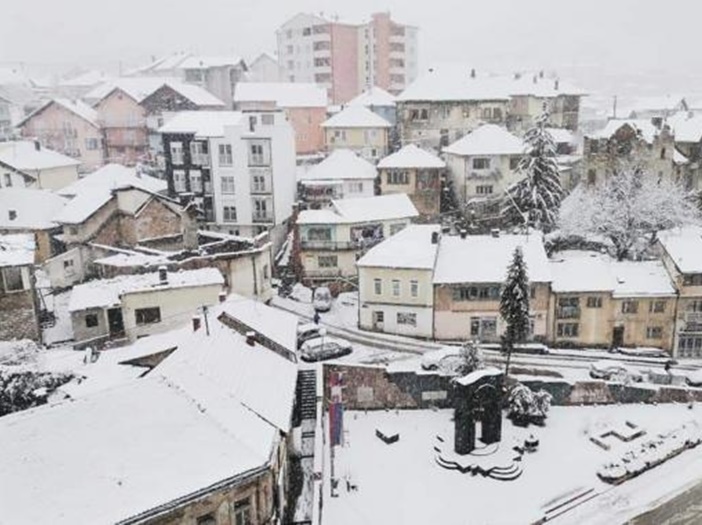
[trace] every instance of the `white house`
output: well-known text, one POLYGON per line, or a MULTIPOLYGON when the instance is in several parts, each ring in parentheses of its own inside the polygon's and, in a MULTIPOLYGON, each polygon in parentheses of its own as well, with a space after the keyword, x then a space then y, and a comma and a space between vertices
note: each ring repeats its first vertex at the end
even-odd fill
POLYGON ((400 232, 369 250, 357 263, 359 290, 359 325, 362 329, 427 338, 433 337, 433 275, 439 243, 440 225, 411 225, 400 232))
POLYGON ((57 152, 42 147, 38 141, 16 141, 12 142, 0 143, 0 187, 28 187, 40 189, 58 190, 70 184, 78 179, 78 169, 80 162, 57 152))
POLYGON ((340 149, 332 152, 328 157, 305 172, 298 176, 300 195, 302 200, 313 206, 327 204, 332 200, 338 199, 364 197, 371 197, 375 195, 375 182, 377 175, 377 170, 373 165, 350 150, 340 149))
POLYGON ((334 200, 329 208, 318 210, 305 210, 300 212, 297 221, 297 239, 299 243, 301 261, 305 280, 332 280, 340 278, 355 278, 357 274, 356 267, 356 260, 373 246, 403 230, 419 214, 406 194, 396 194, 363 198, 334 200))
POLYGON ((361 105, 349 105, 331 117, 322 124, 325 132, 325 142, 327 150, 331 151, 337 149, 351 149, 370 162, 376 163, 389 152, 389 131, 393 124, 369 109, 361 105))

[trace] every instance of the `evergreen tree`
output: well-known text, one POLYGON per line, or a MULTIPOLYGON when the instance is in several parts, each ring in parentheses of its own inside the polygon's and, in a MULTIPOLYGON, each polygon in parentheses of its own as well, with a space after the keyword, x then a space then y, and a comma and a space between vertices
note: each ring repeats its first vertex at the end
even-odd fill
POLYGON ((514 252, 512 261, 508 269, 507 276, 501 293, 500 312, 507 325, 502 341, 503 350, 507 353, 507 361, 505 374, 508 375, 512 349, 514 344, 526 341, 529 331, 530 322, 529 313, 529 285, 526 264, 525 264, 521 247, 517 247, 514 252))
POLYGON ((549 116, 545 108, 544 111, 537 119, 534 127, 527 131, 524 139, 528 147, 528 151, 520 161, 517 171, 524 175, 523 179, 507 190, 506 211, 507 215, 522 223, 525 228, 533 228, 546 232, 552 230, 556 224, 559 208, 564 195, 556 159, 556 147, 552 137, 546 128, 549 116))

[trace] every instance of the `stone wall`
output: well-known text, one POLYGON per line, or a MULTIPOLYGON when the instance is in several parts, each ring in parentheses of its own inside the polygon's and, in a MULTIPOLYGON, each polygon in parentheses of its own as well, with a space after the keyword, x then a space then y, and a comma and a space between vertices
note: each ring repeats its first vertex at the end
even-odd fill
POLYGON ((18 339, 30 339, 38 341, 40 337, 38 322, 36 315, 34 294, 32 290, 21 291, 23 292, 5 293, 0 292, 0 341, 18 339))

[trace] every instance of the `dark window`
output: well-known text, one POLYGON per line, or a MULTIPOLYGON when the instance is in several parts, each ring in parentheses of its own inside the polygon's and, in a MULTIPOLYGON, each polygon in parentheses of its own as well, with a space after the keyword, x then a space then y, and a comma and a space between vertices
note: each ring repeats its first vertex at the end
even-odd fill
POLYGON ((638 311, 638 302, 633 300, 627 300, 622 303, 622 313, 636 314, 638 311))
POLYGON ((686 286, 698 286, 702 285, 702 274, 687 274, 683 276, 683 284, 686 286))
POLYGON ((135 310, 135 318, 137 326, 142 325, 158 323, 161 321, 161 313, 159 307, 149 307, 135 310))
POLYGON ((473 169, 479 170, 488 169, 490 168, 490 159, 484 158, 474 158, 473 161, 473 169))
POLYGON ((558 323, 557 328, 557 335, 560 337, 578 337, 579 329, 579 323, 558 323))
POLYGON ((4 286, 4 290, 8 292, 24 290, 24 286, 22 281, 21 270, 19 267, 7 267, 2 269, 2 274, 4 286))
POLYGON ((245 498, 247 499, 235 502, 234 507, 234 511, 235 525, 252 525, 253 522, 251 516, 251 509, 250 498, 245 498))
POLYGON ((217 525, 217 521, 215 516, 214 513, 210 513, 203 516, 197 518, 196 523, 196 525, 217 525))
POLYGON ((600 297, 592 296, 587 298, 587 307, 590 308, 601 308, 602 306, 602 298, 600 297))
POLYGON ((651 302, 649 305, 649 312, 652 313, 664 313, 666 309, 666 304, 667 304, 665 300, 658 300, 651 302))
POLYGON ((647 327, 647 338, 650 339, 662 339, 663 335, 663 332, 662 327, 658 326, 649 326, 651 327, 647 327))
POLYGON ((87 314, 85 317, 85 324, 87 328, 90 328, 97 327, 99 323, 97 314, 87 314))
POLYGON ((518 169, 521 158, 519 157, 511 157, 510 160, 510 170, 514 170, 513 171, 518 169))

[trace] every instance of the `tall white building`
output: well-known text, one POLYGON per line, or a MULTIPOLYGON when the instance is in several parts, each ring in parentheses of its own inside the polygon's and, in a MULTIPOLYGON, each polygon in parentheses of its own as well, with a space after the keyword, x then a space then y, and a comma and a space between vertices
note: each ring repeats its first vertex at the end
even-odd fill
POLYGON ((243 236, 253 236, 269 230, 275 248, 282 242, 287 230, 286 222, 291 217, 296 188, 295 143, 293 130, 282 111, 250 112, 181 112, 160 129, 163 138, 169 193, 183 200, 193 200, 201 210, 205 228, 243 236))

